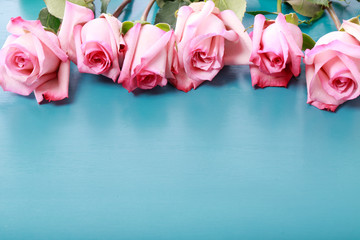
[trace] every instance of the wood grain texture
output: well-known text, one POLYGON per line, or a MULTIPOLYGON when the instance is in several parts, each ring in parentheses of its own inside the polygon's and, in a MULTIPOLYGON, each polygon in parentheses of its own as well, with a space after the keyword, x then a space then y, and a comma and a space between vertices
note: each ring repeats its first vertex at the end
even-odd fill
MULTIPOLYGON (((360 157, 360 127, 360 100, 351 101, 342 106, 335 114, 319 110, 306 104, 305 76, 304 71, 297 80, 293 79, 288 88, 272 88, 254 90, 251 85, 248 66, 225 67, 213 82, 204 84, 195 91, 183 93, 170 86, 130 94, 124 89, 103 77, 81 74, 72 66, 69 100, 38 106, 33 97, 22 97, 0 90, 0 239, 207 239, 360 239, 360 233, 360 157)), ((20 15, 33 19, 44 4, 41 0, 27 1, 5 1, 0 10, 0 38, 3 44, 7 35, 5 27, 10 17, 20 15)), ((326 14, 321 20, 305 30, 316 39, 327 31, 336 30, 326 14)), ((248 1, 248 10, 276 10, 276 1, 248 1)), ((146 1, 134 1, 131 11, 120 17, 132 20, 140 16, 146 1)), ((358 3, 352 0, 350 5, 341 15, 350 17, 358 12, 358 3)), ((253 17, 246 15, 244 21, 245 27, 251 26, 253 17)), ((107 9, 111 12, 121 0, 113 0, 107 9)))

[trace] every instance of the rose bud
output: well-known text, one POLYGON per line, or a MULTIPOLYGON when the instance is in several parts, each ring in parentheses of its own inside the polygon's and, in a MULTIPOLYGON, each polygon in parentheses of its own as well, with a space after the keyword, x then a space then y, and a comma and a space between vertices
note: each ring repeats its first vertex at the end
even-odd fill
POLYGON ((125 47, 123 39, 120 33, 121 23, 114 17, 107 14, 103 14, 95 20, 93 12, 89 9, 66 1, 64 16, 62 24, 59 33, 59 37, 62 48, 68 52, 70 60, 77 64, 79 71, 83 73, 97 74, 101 74, 112 79, 115 82, 120 73, 120 66, 123 56, 123 51, 125 47))
POLYGON ((225 65, 229 65, 248 64, 251 50, 251 41, 242 24, 233 11, 227 10, 221 12, 212 1, 193 3, 188 6, 184 6, 179 9, 175 31, 177 44, 179 65, 178 72, 175 76, 175 79, 170 79, 170 82, 178 89, 187 92, 198 87, 203 82, 207 80, 211 81, 223 67, 225 65))
POLYGON ((348 33, 339 31, 329 33, 320 38, 313 49, 305 51, 304 63, 306 64, 306 77, 308 97, 307 102, 320 109, 335 111, 338 106, 348 100, 353 99, 359 96, 360 92, 360 42, 348 33))
POLYGON ((283 14, 279 14, 275 21, 265 19, 263 15, 259 14, 255 16, 254 25, 254 29, 250 36, 252 39, 252 47, 253 45, 250 61, 254 64, 250 64, 250 70, 252 82, 252 85, 262 88, 271 86, 278 87, 287 87, 288 83, 293 76, 298 76, 302 70, 300 66, 303 55, 301 50, 303 42, 302 32, 299 27, 291 23, 287 23, 283 14))
POLYGON ((33 90, 38 104, 45 99, 51 101, 61 100, 68 97, 68 93, 70 66, 70 62, 65 52, 60 47, 58 38, 53 32, 45 31, 39 20, 35 21, 28 21, 24 20, 20 17, 10 19, 7 29, 12 35, 9 36, 0 52, 0 86, 6 91, 10 91, 22 95, 29 95, 33 90))

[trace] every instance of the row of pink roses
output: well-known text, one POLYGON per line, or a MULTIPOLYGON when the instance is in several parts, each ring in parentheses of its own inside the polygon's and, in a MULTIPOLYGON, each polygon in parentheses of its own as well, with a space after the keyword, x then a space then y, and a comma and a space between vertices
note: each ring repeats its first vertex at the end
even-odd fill
MULTIPOLYGON (((95 19, 92 11, 67 1, 63 21, 58 35, 44 30, 39 21, 26 21, 19 17, 11 19, 7 29, 12 35, 8 37, 0 53, 0 84, 4 90, 28 96, 32 91, 40 104, 44 99, 54 101, 63 99, 68 96, 70 61, 76 63, 80 72, 103 75, 120 84, 130 92, 137 88, 148 89, 166 85, 168 81, 178 89, 186 92, 197 87, 203 82, 214 78, 224 65, 250 64, 250 69, 253 86, 263 87, 272 86, 286 86, 291 78, 300 74, 301 59, 304 55, 301 50, 303 42, 302 33, 298 26, 286 22, 285 17, 280 13, 275 21, 267 20, 261 14, 255 17, 253 32, 248 35, 242 24, 231 10, 219 11, 211 0, 179 8, 175 30, 165 31, 156 26, 149 24, 136 23, 123 35, 121 22, 113 16, 104 14, 95 19)), ((360 95, 360 26, 344 20, 344 32, 332 32, 319 39, 314 48, 305 52, 306 75, 308 91, 308 103, 322 109, 334 111, 339 104, 360 95)))
POLYGON ((320 109, 335 111, 338 106, 348 100, 354 99, 360 95, 360 25, 345 20, 342 27, 345 31, 337 31, 329 33, 320 38, 311 50, 307 49, 304 56, 301 50, 303 42, 302 33, 298 26, 287 22, 282 14, 279 14, 275 21, 265 20, 264 15, 257 15, 255 19, 253 32, 251 33, 253 46, 250 60, 252 63, 250 66, 252 84, 260 87, 275 86, 281 86, 286 87, 292 76, 298 76, 301 70, 300 65, 303 56, 306 67, 306 75, 308 98, 307 102, 320 109))

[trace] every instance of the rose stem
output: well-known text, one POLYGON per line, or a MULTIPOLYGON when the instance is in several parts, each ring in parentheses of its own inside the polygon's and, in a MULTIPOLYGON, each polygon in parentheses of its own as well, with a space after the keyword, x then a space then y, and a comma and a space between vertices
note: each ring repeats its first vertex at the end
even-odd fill
POLYGON ((326 9, 330 15, 335 24, 335 25, 338 31, 340 29, 341 25, 341 24, 338 17, 337 16, 335 11, 332 5, 332 2, 329 2, 329 7, 326 7, 326 9))
POLYGON ((277 0, 277 13, 282 13, 282 0, 277 0))
POLYGON ((118 18, 121 13, 126 6, 132 1, 130 0, 124 0, 115 11, 113 14, 114 17, 118 18))
POLYGON ((150 11, 152 7, 155 2, 155 0, 151 0, 147 7, 146 8, 141 18, 141 21, 147 21, 147 18, 150 11))

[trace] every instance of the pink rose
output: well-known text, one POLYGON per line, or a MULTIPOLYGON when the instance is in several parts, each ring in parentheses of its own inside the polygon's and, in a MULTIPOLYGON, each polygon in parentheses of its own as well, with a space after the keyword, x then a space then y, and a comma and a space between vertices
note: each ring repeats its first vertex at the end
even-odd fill
POLYGON ((170 79, 171 83, 180 90, 187 92, 198 87, 203 82, 207 80, 210 81, 214 78, 224 65, 244 64, 248 64, 251 50, 251 41, 242 24, 233 11, 228 10, 220 12, 212 1, 207 1, 206 3, 202 2, 190 4, 189 6, 184 6, 179 9, 175 32, 177 42, 179 66, 177 75, 175 73, 175 79, 170 79))
POLYGON ((252 86, 265 87, 271 86, 280 87, 287 87, 288 83, 293 76, 298 76, 301 71, 300 65, 303 54, 301 50, 303 41, 302 33, 299 27, 291 23, 287 23, 283 14, 279 14, 275 21, 266 20, 263 15, 260 14, 255 16, 254 25, 254 30, 250 35, 252 38, 252 46, 253 46, 250 60, 253 64, 250 65, 250 70, 252 82, 252 86))
POLYGON ((173 31, 166 32, 155 26, 148 24, 142 25, 138 22, 125 34, 124 39, 127 45, 127 49, 124 60, 122 71, 118 80, 119 83, 130 92, 137 88, 144 89, 151 89, 158 85, 164 87, 167 83, 167 78, 173 78, 171 71, 174 53, 174 45, 175 39, 173 31))
POLYGON ((28 21, 24 20, 20 17, 10 19, 7 29, 12 35, 9 36, 0 52, 0 85, 6 91, 10 91, 22 95, 29 95, 33 90, 38 103, 42 102, 44 98, 50 101, 54 101, 61 100, 68 97, 68 91, 70 67, 70 63, 66 54, 60 47, 59 40, 55 34, 44 30, 43 26, 41 25, 40 21, 28 21))
POLYGON ((100 74, 110 78, 115 82, 120 73, 120 63, 123 57, 123 52, 125 47, 123 39, 120 33, 121 27, 121 23, 114 17, 107 14, 102 14, 99 18, 95 19, 92 11, 85 7, 68 2, 66 2, 64 17, 59 33, 59 38, 62 48, 67 51, 70 60, 77 64, 79 71, 83 73, 100 74))
POLYGON ((307 103, 311 104, 320 109, 335 111, 338 106, 346 101, 358 97, 360 93, 360 42, 349 34, 345 32, 331 32, 320 38, 313 49, 305 51, 304 63, 306 64, 306 75, 308 98, 307 103))

